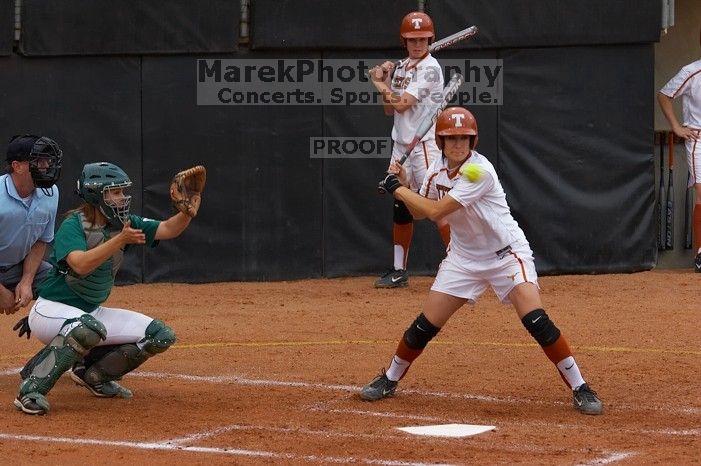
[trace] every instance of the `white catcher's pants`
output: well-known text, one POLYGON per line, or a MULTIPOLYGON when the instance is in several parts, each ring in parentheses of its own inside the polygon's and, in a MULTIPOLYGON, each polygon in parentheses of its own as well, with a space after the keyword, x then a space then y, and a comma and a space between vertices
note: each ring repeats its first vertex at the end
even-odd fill
MULTIPOLYGON (((107 337, 105 341, 101 341, 97 346, 131 343, 136 343, 144 338, 146 328, 153 320, 152 318, 137 312, 123 309, 111 308, 100 306, 90 314, 104 325, 107 331, 107 337)), ((47 344, 60 332, 64 336, 73 328, 77 326, 78 322, 70 324, 61 329, 65 320, 78 317, 87 313, 75 307, 44 299, 40 297, 33 306, 29 314, 29 325, 32 332, 42 343, 47 344)))

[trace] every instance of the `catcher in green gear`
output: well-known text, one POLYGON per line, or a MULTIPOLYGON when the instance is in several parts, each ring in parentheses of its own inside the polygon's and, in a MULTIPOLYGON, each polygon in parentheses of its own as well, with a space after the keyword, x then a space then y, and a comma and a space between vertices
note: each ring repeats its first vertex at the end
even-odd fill
POLYGON ((46 346, 27 363, 21 372, 22 380, 14 405, 23 412, 30 414, 46 414, 50 407, 46 396, 62 374, 71 368, 70 378, 96 396, 130 398, 133 393, 116 382, 152 356, 165 351, 175 342, 175 332, 161 321, 134 311, 103 306, 110 293, 125 250, 134 245, 156 246, 159 241, 177 237, 186 229, 199 209, 206 171, 200 166, 178 173, 171 182, 171 198, 179 212, 164 221, 151 220, 130 213, 131 196, 126 193, 132 184, 127 174, 115 164, 100 162, 85 165, 78 181, 78 193, 85 203, 68 213, 55 235, 55 244, 50 260, 53 268, 39 289, 39 297, 24 323, 46 346))

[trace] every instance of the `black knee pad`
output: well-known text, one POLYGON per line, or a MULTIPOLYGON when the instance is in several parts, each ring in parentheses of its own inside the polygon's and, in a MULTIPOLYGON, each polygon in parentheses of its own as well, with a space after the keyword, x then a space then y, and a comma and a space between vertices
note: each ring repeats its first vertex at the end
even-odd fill
POLYGON ((556 342, 560 335, 561 334, 559 330, 551 320, 543 309, 536 309, 526 314, 522 319, 522 323, 534 339, 543 347, 548 346, 556 342))
POLYGON ((402 201, 396 200, 394 201, 393 218, 394 223, 399 224, 408 224, 413 222, 413 217, 408 209, 402 201))
POLYGON ((406 344, 409 348, 417 350, 423 350, 427 345, 431 339, 435 337, 440 330, 440 328, 433 325, 426 318, 422 312, 409 327, 405 332, 403 337, 406 344))

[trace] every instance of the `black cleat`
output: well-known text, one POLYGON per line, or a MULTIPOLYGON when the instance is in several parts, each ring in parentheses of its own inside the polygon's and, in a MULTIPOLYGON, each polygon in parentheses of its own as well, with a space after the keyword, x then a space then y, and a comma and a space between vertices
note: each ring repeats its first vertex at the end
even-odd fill
POLYGON ((594 391, 585 383, 573 391, 573 402, 576 409, 585 414, 596 415, 602 414, 603 410, 603 404, 594 391))
POLYGON ((80 365, 74 365, 73 369, 69 372, 70 377, 76 384, 85 388, 97 397, 104 398, 121 397, 119 398, 129 399, 133 397, 133 393, 128 389, 122 386, 115 381, 109 381, 95 384, 91 384, 84 380, 85 367, 80 365))
POLYGON ((26 395, 18 395, 14 402, 15 407, 25 413, 33 415, 44 415, 48 413, 49 409, 49 404, 47 399, 39 393, 33 392, 26 395))
POLYGON ((393 397, 398 383, 399 382, 389 380, 387 377, 384 369, 382 369, 380 374, 364 387, 360 390, 360 396, 363 400, 370 401, 376 401, 385 398, 393 397))
POLYGON ((408 274, 406 270, 400 269, 396 269, 392 268, 380 278, 376 280, 374 284, 375 288, 400 288, 408 286, 408 274))
POLYGON ((695 258, 694 264, 696 273, 697 272, 701 272, 701 253, 698 253, 695 258))

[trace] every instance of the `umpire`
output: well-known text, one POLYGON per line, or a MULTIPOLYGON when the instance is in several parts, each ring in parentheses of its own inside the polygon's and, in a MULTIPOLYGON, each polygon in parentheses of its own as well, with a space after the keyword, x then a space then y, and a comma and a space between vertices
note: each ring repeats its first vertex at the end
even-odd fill
POLYGON ((62 164, 62 152, 57 143, 46 137, 26 135, 13 137, 8 145, 6 174, 0 176, 0 256, 0 312, 11 315, 29 304, 32 300, 38 284, 44 279, 51 267, 49 263, 43 261, 47 245, 53 240, 58 201, 58 190, 55 184, 59 178, 62 164))

